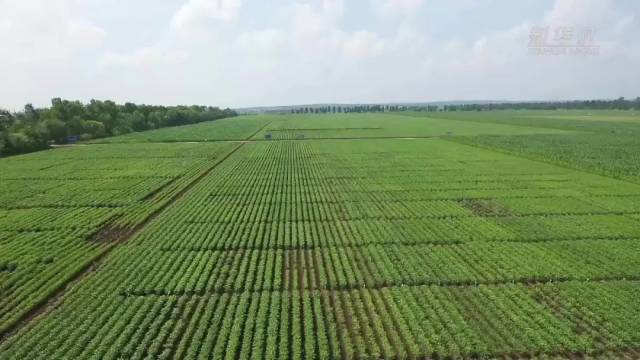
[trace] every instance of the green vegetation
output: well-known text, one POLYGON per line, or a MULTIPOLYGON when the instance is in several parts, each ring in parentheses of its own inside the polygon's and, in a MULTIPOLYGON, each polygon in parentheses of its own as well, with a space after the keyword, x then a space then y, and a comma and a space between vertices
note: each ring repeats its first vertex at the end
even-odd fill
POLYGON ((54 98, 50 108, 37 109, 30 104, 26 105, 23 111, 15 113, 0 109, 0 156, 17 154, 46 149, 52 143, 58 144, 111 136, 170 126, 177 126, 209 121, 236 116, 235 112, 229 109, 222 110, 213 107, 197 106, 178 106, 172 107, 129 104, 118 105, 111 101, 92 100, 86 105, 78 101, 71 101, 54 98))
POLYGON ((492 134, 529 134, 548 133, 555 134, 568 132, 562 130, 548 129, 498 124, 479 124, 453 120, 445 122, 437 119, 423 118, 416 118, 394 114, 365 113, 356 115, 352 114, 339 114, 327 116, 319 115, 274 116, 269 124, 252 138, 257 140, 264 139, 267 134, 271 135, 272 139, 302 139, 362 138, 413 137, 429 137, 463 135, 492 134))
POLYGON ((96 140, 93 142, 108 143, 124 143, 147 142, 186 142, 205 141, 228 140, 246 140, 255 134, 274 120, 279 119, 278 117, 250 116, 244 116, 239 118, 225 119, 188 126, 174 127, 142 132, 131 133, 124 135, 96 140))
MULTIPOLYGON (((572 111, 538 112, 504 111, 506 112, 452 112, 439 114, 436 116, 452 120, 486 124, 503 124, 572 131, 564 134, 537 134, 521 136, 506 135, 461 137, 454 140, 468 144, 525 156, 533 159, 545 161, 640 183, 640 156, 637 151, 640 147, 640 112, 606 111, 572 111)), ((421 116, 418 112, 406 115, 421 116)))
MULTIPOLYGON (((0 179, 11 188, 0 197, 0 327, 16 331, 0 342, 0 358, 356 359, 638 357, 640 351, 640 185, 606 176, 582 170, 585 162, 543 158, 539 161, 475 146, 471 139, 605 136, 609 133, 522 123, 501 112, 502 120, 466 117, 453 120, 382 114, 255 116, 110 138, 108 144, 90 144, 0 160, 0 179), (93 271, 78 272, 106 253, 93 271), (213 139, 250 139, 255 141, 214 143, 213 139), (54 290, 70 283, 60 297, 50 298, 54 290)), ((629 150, 617 166, 634 163, 629 150)), ((601 127, 600 121, 562 120, 579 121, 601 127)))
MULTIPOLYGON (((286 107, 291 114, 301 114, 352 113, 414 111, 425 112, 434 112, 449 111, 458 112, 502 110, 526 110, 547 111, 554 114, 558 109, 563 111, 570 110, 574 111, 595 110, 600 112, 604 110, 640 110, 640 96, 633 99, 620 98, 611 100, 592 100, 525 102, 508 102, 498 103, 494 102, 474 103, 446 104, 429 103, 425 104, 418 103, 398 104, 365 104, 343 105, 339 104, 329 105, 296 106, 286 107)), ((277 109, 276 111, 283 111, 283 109, 277 109)))
POLYGON ((0 271, 0 332, 4 331, 66 283, 76 274, 112 248, 119 233, 132 231, 192 181, 212 166, 210 165, 234 147, 230 144, 180 144, 168 148, 157 144, 134 144, 130 145, 98 145, 59 149, 11 157, 0 161, 0 180, 3 190, 0 196, 0 264, 7 271, 0 271))

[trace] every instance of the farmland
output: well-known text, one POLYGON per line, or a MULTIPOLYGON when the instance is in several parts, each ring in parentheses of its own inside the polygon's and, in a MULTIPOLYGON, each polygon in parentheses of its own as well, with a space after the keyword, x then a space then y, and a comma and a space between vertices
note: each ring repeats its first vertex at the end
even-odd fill
POLYGON ((0 159, 0 311, 0 358, 30 358, 347 359, 640 357, 640 162, 632 135, 638 126, 632 113, 588 115, 578 114, 489 112, 478 114, 361 114, 249 116, 108 138, 95 143, 0 159))
POLYGON ((244 140, 249 138, 278 117, 245 117, 235 121, 230 119, 226 119, 193 125, 159 129, 150 131, 132 133, 125 135, 114 137, 95 140, 96 143, 129 143, 152 142, 188 142, 205 141, 228 140, 244 140))
MULTIPOLYGON (((450 120, 465 121, 487 124, 505 124, 519 126, 561 130, 572 132, 551 136, 539 133, 532 136, 517 136, 494 133, 483 136, 459 137, 457 141, 539 160, 637 182, 640 180, 640 159, 637 151, 640 147, 640 114, 632 112, 600 111, 535 111, 531 112, 521 111, 508 111, 488 114, 475 112, 439 113, 436 117, 450 120)), ((407 114, 411 116, 425 117, 424 113, 407 114)))
POLYGON ((273 139, 295 139, 368 138, 411 137, 434 137, 448 135, 508 134, 513 135, 526 135, 543 133, 548 134, 563 134, 570 133, 570 130, 544 128, 545 129, 505 124, 486 123, 480 124, 452 119, 446 122, 436 119, 425 117, 419 119, 393 114, 369 114, 365 113, 355 116, 348 114, 333 114, 330 122, 322 117, 311 115, 305 115, 278 117, 271 118, 269 124, 253 137, 253 139, 264 139, 264 135, 271 134, 273 139))

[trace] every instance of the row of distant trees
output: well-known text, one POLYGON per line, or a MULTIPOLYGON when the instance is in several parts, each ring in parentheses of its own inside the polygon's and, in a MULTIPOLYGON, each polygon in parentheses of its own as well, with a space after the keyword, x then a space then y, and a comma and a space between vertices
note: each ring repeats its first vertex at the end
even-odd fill
POLYGON ((500 110, 546 110, 569 109, 612 110, 640 110, 640 97, 630 100, 621 97, 614 100, 591 100, 544 102, 516 102, 494 103, 478 103, 439 105, 345 105, 313 106, 307 106, 290 109, 291 114, 311 114, 334 113, 390 112, 405 111, 477 111, 500 110))
POLYGON ((104 101, 92 100, 86 105, 79 101, 72 101, 54 98, 49 108, 36 108, 30 104, 26 105, 22 111, 14 112, 0 109, 0 155, 11 155, 45 149, 52 143, 63 144, 76 139, 83 140, 112 136, 138 131, 210 121, 238 115, 233 110, 204 106, 164 106, 140 105, 129 103, 121 105, 109 100, 104 101))
MULTIPOLYGON (((308 106, 296 108, 293 108, 289 111, 293 114, 308 114, 337 113, 352 113, 375 112, 391 112, 407 110, 408 106, 396 105, 368 104, 362 105, 338 105, 316 106, 308 106)), ((430 106, 424 106, 433 110, 437 110, 437 106, 428 105, 430 106)))
POLYGON ((444 105, 442 111, 473 111, 496 110, 544 110, 573 109, 600 110, 640 110, 640 96, 633 99, 627 99, 621 97, 614 100, 591 100, 569 101, 547 102, 528 102, 473 104, 449 105, 444 105))

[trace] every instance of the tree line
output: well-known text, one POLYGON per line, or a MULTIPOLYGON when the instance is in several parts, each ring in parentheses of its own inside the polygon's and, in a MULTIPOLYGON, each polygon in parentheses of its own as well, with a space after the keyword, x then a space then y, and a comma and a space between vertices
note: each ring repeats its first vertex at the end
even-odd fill
POLYGON ((614 100, 584 100, 566 101, 544 102, 524 102, 502 103, 471 104, 451 105, 444 105, 441 111, 473 111, 496 110, 557 110, 561 109, 572 110, 640 110, 640 96, 633 99, 627 99, 621 97, 614 100))
POLYGON ((78 140, 86 140, 166 127, 190 124, 237 116, 234 110, 207 106, 168 106, 140 105, 132 103, 118 104, 110 100, 103 101, 93 100, 86 104, 79 101, 73 101, 53 98, 50 107, 36 108, 30 104, 25 105, 23 110, 16 112, 0 109, 0 156, 17 154, 46 149, 52 144, 64 144, 78 140))
POLYGON ((349 113, 376 112, 419 111, 435 112, 438 111, 478 111, 501 110, 552 110, 565 109, 602 110, 640 110, 640 96, 633 99, 627 99, 622 97, 612 100, 585 100, 563 101, 520 102, 486 103, 446 104, 437 105, 433 104, 411 104, 399 105, 383 104, 343 105, 309 106, 299 107, 290 109, 290 113, 295 114, 349 113))
POLYGON ((315 106, 308 106, 290 109, 290 113, 295 114, 311 114, 334 113, 352 113, 375 112, 389 112, 406 110, 406 106, 400 105, 364 104, 362 105, 337 105, 315 106))

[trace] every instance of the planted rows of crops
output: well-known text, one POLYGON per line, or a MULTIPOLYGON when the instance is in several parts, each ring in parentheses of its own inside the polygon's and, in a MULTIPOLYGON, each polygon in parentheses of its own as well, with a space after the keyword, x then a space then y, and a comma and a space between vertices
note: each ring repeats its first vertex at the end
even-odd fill
MULTIPOLYGON (((640 146, 640 118, 637 112, 623 111, 581 111, 547 112, 500 111, 498 112, 448 112, 438 113, 437 117, 447 118, 443 122, 453 121, 457 122, 461 120, 476 124, 507 125, 572 131, 564 134, 553 134, 542 132, 535 134, 519 134, 515 133, 503 134, 494 133, 488 136, 463 136, 451 138, 452 140, 471 145, 497 150, 544 161, 624 179, 640 183, 640 158, 637 151, 640 146)), ((414 113, 410 117, 424 117, 426 114, 414 113)))
POLYGON ((102 143, 130 143, 153 142, 180 142, 203 141, 236 140, 244 140, 252 136, 271 122, 282 118, 282 116, 243 116, 243 117, 223 119, 190 125, 165 128, 148 131, 130 133, 125 135, 94 140, 93 142, 102 143))
POLYGON ((277 141, 245 144, 128 242, 115 249, 97 272, 72 288, 61 304, 0 345, 0 354, 27 359, 44 353, 51 357, 264 359, 393 358, 560 355, 569 353, 626 354, 640 345, 640 302, 640 220, 638 214, 640 186, 437 140, 377 140, 373 141, 277 141))
POLYGON ((453 120, 447 121, 429 118, 414 118, 406 116, 401 116, 397 113, 363 113, 361 114, 333 114, 328 116, 310 115, 282 116, 264 116, 263 118, 273 120, 263 129, 256 133, 253 139, 260 140, 270 136, 273 139, 286 139, 290 140, 307 139, 335 139, 413 137, 433 137, 459 135, 497 134, 510 134, 560 134, 568 132, 554 129, 518 126, 488 123, 478 124, 472 122, 458 121, 453 120))
POLYGON ((234 146, 217 144, 193 145, 179 144, 169 147, 149 145, 96 145, 60 149, 8 158, 0 160, 0 180, 3 186, 0 203, 0 333, 4 332, 38 306, 101 255, 115 244, 121 234, 131 231, 157 209, 165 204, 183 188, 210 167, 234 146))

